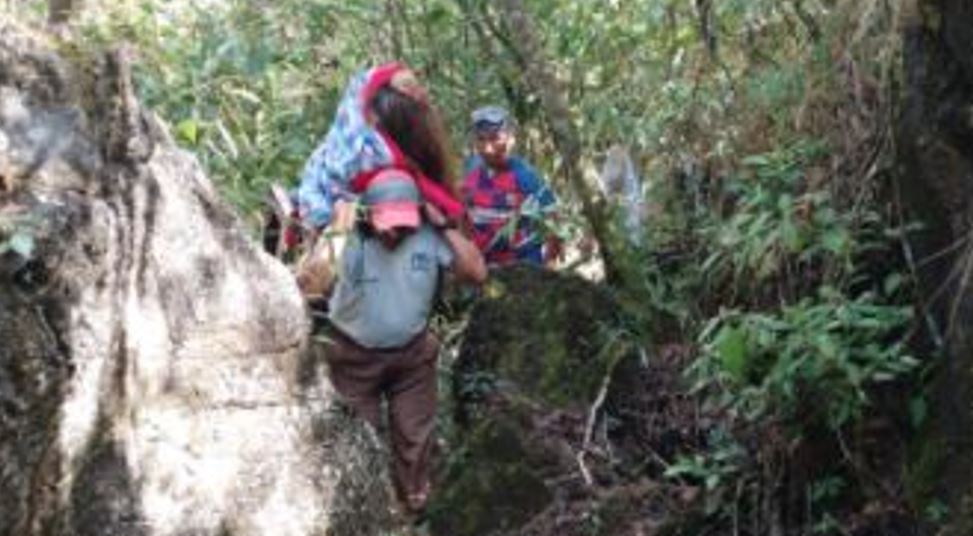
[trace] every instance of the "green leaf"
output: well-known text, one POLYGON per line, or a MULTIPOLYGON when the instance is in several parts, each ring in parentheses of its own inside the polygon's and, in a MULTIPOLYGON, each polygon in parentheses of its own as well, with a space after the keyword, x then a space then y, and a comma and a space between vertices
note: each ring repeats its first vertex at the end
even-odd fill
POLYGON ((185 119, 177 124, 176 129, 179 138, 187 142, 195 145, 198 141, 199 125, 197 121, 193 119, 185 119))
POLYGON ((804 246, 802 238, 798 228, 790 217, 786 217, 781 223, 781 227, 780 231, 782 241, 790 252, 795 253, 799 252, 804 246))
POLYGON ((920 396, 917 396, 910 401, 909 407, 910 419, 913 427, 917 429, 923 425, 928 414, 928 405, 924 397, 920 396))
POLYGON ((883 286, 886 295, 890 296, 894 294, 902 285, 904 279, 902 275, 898 273, 894 273, 885 278, 883 286))
POLYGON ((770 162, 769 158, 765 155, 751 155, 742 159, 742 163, 747 166, 754 167, 761 167, 768 166, 770 162))
POLYGON ((235 96, 252 104, 259 105, 263 103, 262 99, 257 95, 255 93, 244 88, 236 87, 230 87, 225 90, 230 95, 235 96))
POLYGON ((721 329, 716 338, 715 343, 723 367, 732 377, 738 381, 743 381, 745 378, 748 356, 746 334, 742 329, 734 327, 725 327, 721 329))
POLYGON ((821 239, 823 247, 827 250, 835 254, 840 254, 846 251, 849 241, 849 239, 846 231, 842 229, 834 229, 825 232, 821 239))

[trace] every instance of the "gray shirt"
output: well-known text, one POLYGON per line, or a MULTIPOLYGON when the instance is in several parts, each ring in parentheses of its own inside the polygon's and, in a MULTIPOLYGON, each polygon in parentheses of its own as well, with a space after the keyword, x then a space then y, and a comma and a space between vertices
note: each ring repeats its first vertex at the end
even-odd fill
POLYGON ((329 318, 338 329, 366 348, 392 348, 402 346, 425 329, 438 282, 440 270, 452 264, 454 256, 449 246, 439 234, 427 224, 423 224, 418 230, 408 236, 393 250, 388 250, 377 238, 366 238, 356 232, 349 237, 340 264, 337 283, 329 303, 329 318))

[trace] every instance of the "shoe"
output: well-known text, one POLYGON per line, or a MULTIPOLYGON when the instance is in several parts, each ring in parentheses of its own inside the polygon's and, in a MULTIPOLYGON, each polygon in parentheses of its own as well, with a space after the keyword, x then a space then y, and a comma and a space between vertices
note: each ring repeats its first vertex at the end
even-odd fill
POLYGON ((420 515, 425 509, 428 499, 428 490, 420 492, 407 495, 406 500, 406 507, 411 513, 420 515))

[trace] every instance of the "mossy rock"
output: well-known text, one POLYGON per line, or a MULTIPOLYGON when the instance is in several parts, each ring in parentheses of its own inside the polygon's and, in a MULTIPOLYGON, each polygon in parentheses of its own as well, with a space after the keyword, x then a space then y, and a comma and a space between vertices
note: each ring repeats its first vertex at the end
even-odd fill
POLYGON ((910 462, 908 466, 908 471, 904 480, 905 490, 910 503, 916 510, 921 510, 937 499, 937 494, 940 483, 940 476, 947 467, 948 459, 948 448, 940 438, 934 437, 925 441, 916 441, 911 445, 910 462))
POLYGON ((521 430, 511 419, 484 420, 470 433, 463 446, 450 461, 443 484, 437 490, 429 510, 431 534, 442 536, 464 535, 469 536, 482 536, 494 534, 510 534, 540 512, 554 499, 535 467, 522 441, 521 430))
POLYGON ((555 494, 545 483, 545 478, 577 470, 572 452, 567 452, 559 438, 548 437, 536 426, 542 416, 560 412, 567 414, 584 413, 596 397, 614 355, 609 335, 617 324, 617 308, 607 288, 575 276, 524 265, 495 271, 470 310, 468 322, 454 370, 454 394, 458 424, 445 474, 438 484, 430 510, 430 525, 434 535, 476 535, 516 534, 520 528, 551 505, 555 494))
POLYGON ((472 310, 456 365, 454 391, 461 413, 466 403, 475 403, 478 396, 491 387, 505 386, 537 402, 554 407, 567 407, 588 403, 594 399, 610 362, 606 350, 617 315, 617 309, 607 289, 577 276, 524 265, 495 271, 472 310), (488 379, 486 388, 480 388, 483 379, 488 379))

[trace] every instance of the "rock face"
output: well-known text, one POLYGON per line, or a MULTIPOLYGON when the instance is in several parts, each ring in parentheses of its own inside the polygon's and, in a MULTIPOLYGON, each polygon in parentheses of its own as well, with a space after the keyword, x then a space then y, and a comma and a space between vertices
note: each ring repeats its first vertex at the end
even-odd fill
POLYGON ((970 283, 973 250, 968 239, 973 228, 973 40, 973 5, 967 0, 910 0, 903 2, 902 17, 905 57, 905 100, 898 134, 901 150, 901 197, 911 216, 923 222, 924 229, 913 242, 925 296, 923 306, 932 337, 944 350, 934 397, 932 436, 920 450, 910 487, 921 502, 948 498, 951 513, 956 515, 954 534, 970 534, 973 526, 973 489, 968 478, 973 467, 973 329, 973 287, 970 283))
POLYGON ((543 523, 544 512, 563 512, 565 499, 557 497, 559 482, 580 479, 576 457, 583 440, 587 410, 596 397, 613 356, 610 331, 617 308, 606 289, 573 275, 527 266, 516 266, 496 271, 470 313, 459 354, 453 368, 453 392, 456 410, 454 452, 436 489, 430 511, 430 528, 436 536, 459 535, 474 536, 528 534, 531 526, 543 523))
POLYGON ((308 324, 301 296, 288 270, 254 246, 192 157, 176 148, 159 122, 141 110, 133 94, 125 52, 115 53, 91 70, 97 83, 88 83, 33 36, 0 18, 0 338, 0 535, 202 536, 375 534, 384 529, 387 496, 383 455, 373 432, 335 407, 318 358, 308 348, 308 324))
POLYGON ((626 330, 624 305, 610 289, 575 275, 528 266, 514 266, 495 270, 471 309, 452 371, 455 422, 447 430, 448 447, 428 512, 430 534, 437 536, 560 536, 660 534, 701 534, 706 531, 697 525, 703 501, 682 500, 686 493, 677 482, 662 477, 663 466, 699 446, 696 419, 701 411, 682 380, 688 352, 678 355, 671 345, 656 353, 656 346, 626 330))

